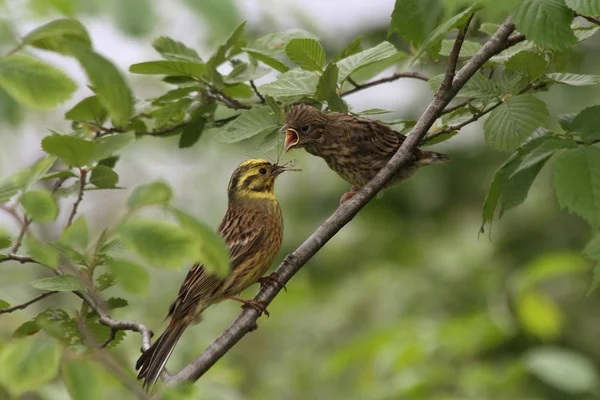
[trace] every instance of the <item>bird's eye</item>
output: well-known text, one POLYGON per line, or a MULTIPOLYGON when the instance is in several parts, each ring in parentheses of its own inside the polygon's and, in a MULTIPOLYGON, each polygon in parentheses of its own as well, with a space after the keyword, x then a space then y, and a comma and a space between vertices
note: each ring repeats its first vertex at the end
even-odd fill
POLYGON ((267 172, 268 171, 264 168, 261 168, 259 171, 260 174, 265 175, 267 172))
POLYGON ((308 132, 310 128, 310 126, 309 125, 305 125, 300 129, 304 132, 308 132))

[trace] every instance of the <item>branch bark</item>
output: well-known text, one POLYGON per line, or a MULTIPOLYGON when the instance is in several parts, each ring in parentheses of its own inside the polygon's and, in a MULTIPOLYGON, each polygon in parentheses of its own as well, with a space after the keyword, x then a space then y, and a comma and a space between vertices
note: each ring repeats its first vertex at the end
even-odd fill
MULTIPOLYGON (((493 56, 510 46, 508 39, 515 27, 508 18, 497 31, 454 77, 451 86, 445 88, 441 86, 434 98, 417 122, 407 139, 396 153, 371 181, 360 190, 354 197, 343 204, 307 239, 292 253, 288 255, 274 273, 275 277, 284 285, 340 230, 378 193, 400 168, 409 163, 417 146, 444 109, 471 77, 493 56)), ((255 329, 259 313, 254 309, 246 308, 235 320, 205 351, 178 373, 165 379, 167 385, 173 385, 188 381, 195 381, 201 376, 237 343, 245 335, 255 329)), ((263 287, 254 299, 269 305, 282 288, 275 285, 263 287)), ((455 45, 451 57, 458 57, 459 46, 455 45)))
POLYGON ((35 303, 51 295, 58 293, 59 292, 53 291, 49 291, 51 292, 45 292, 38 296, 24 303, 14 306, 0 309, 0 314, 9 313, 19 310, 24 309, 30 305, 35 303))
POLYGON ((431 78, 423 74, 416 72, 399 72, 387 77, 386 77, 362 84, 359 84, 353 81, 349 81, 356 87, 346 92, 341 94, 341 97, 344 97, 362 90, 378 85, 385 83, 391 82, 403 78, 411 78, 420 80, 427 81, 431 78))

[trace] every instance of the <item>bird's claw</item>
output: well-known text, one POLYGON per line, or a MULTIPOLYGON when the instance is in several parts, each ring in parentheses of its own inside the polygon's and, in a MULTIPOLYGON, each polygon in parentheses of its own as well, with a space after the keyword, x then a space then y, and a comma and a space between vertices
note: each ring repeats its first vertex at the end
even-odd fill
POLYGON ((287 293, 287 289, 285 285, 281 283, 274 273, 272 273, 272 274, 261 277, 258 281, 261 287, 271 284, 272 285, 277 286, 281 289, 284 289, 287 293))
POLYGON ((341 205, 352 198, 358 193, 358 190, 354 185, 349 192, 344 193, 340 199, 340 205, 341 205))
POLYGON ((252 308, 262 315, 263 313, 267 318, 271 316, 270 315, 266 308, 265 304, 259 301, 253 300, 245 300, 243 306, 242 304, 242 308, 248 308, 248 307, 252 308))

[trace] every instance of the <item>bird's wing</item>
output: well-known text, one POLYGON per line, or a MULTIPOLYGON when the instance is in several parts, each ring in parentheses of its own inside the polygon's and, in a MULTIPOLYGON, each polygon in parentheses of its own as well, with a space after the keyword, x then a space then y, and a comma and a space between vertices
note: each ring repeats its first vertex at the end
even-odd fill
POLYGON ((385 155, 389 155, 396 151, 404 141, 406 137, 399 133, 394 131, 388 126, 378 122, 364 118, 360 118, 353 136, 352 139, 357 142, 358 147, 375 154, 385 155))
MULTIPOLYGON (((265 228, 242 220, 250 216, 227 211, 219 228, 219 233, 229 247, 231 271, 235 270, 248 255, 255 253, 257 245, 265 235, 265 228)), ((185 316, 196 314, 189 312, 191 308, 196 306, 200 300, 205 299, 209 302, 217 293, 224 280, 206 271, 202 264, 195 264, 189 271, 179 291, 177 299, 173 302, 169 310, 169 315, 185 316)))

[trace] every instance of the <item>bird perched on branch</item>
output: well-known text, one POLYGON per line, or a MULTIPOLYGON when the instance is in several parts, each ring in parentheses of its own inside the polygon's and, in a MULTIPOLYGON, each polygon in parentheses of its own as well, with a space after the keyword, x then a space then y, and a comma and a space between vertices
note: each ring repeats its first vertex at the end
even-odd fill
MULTIPOLYGON (((379 122, 345 113, 324 113, 311 106, 299 104, 293 107, 287 115, 285 124, 281 130, 286 132, 285 145, 286 152, 293 148, 304 148, 308 153, 323 158, 331 169, 353 186, 350 192, 344 194, 339 202, 342 203, 354 196, 359 189, 368 183, 396 152, 407 137, 394 131, 388 126, 379 122)), ((425 150, 417 149, 412 162, 399 170, 387 186, 409 179, 419 167, 432 164, 440 164, 448 161, 449 157, 443 154, 425 150)))
POLYGON ((250 159, 238 166, 231 176, 228 188, 228 209, 218 229, 219 233, 229 247, 231 272, 224 279, 208 272, 199 264, 192 266, 180 288, 177 298, 170 306, 168 315, 171 319, 167 328, 148 350, 143 353, 136 363, 136 369, 140 370, 138 379, 143 379, 145 388, 151 390, 161 373, 182 334, 191 323, 199 321, 201 313, 210 305, 228 298, 242 302, 262 313, 267 313, 264 304, 251 300, 245 300, 235 296, 251 285, 260 281, 261 285, 269 281, 278 283, 274 277, 263 275, 269 268, 280 249, 283 233, 283 220, 280 206, 274 194, 274 181, 284 171, 295 170, 289 164, 281 165, 272 164, 264 160, 250 159))

